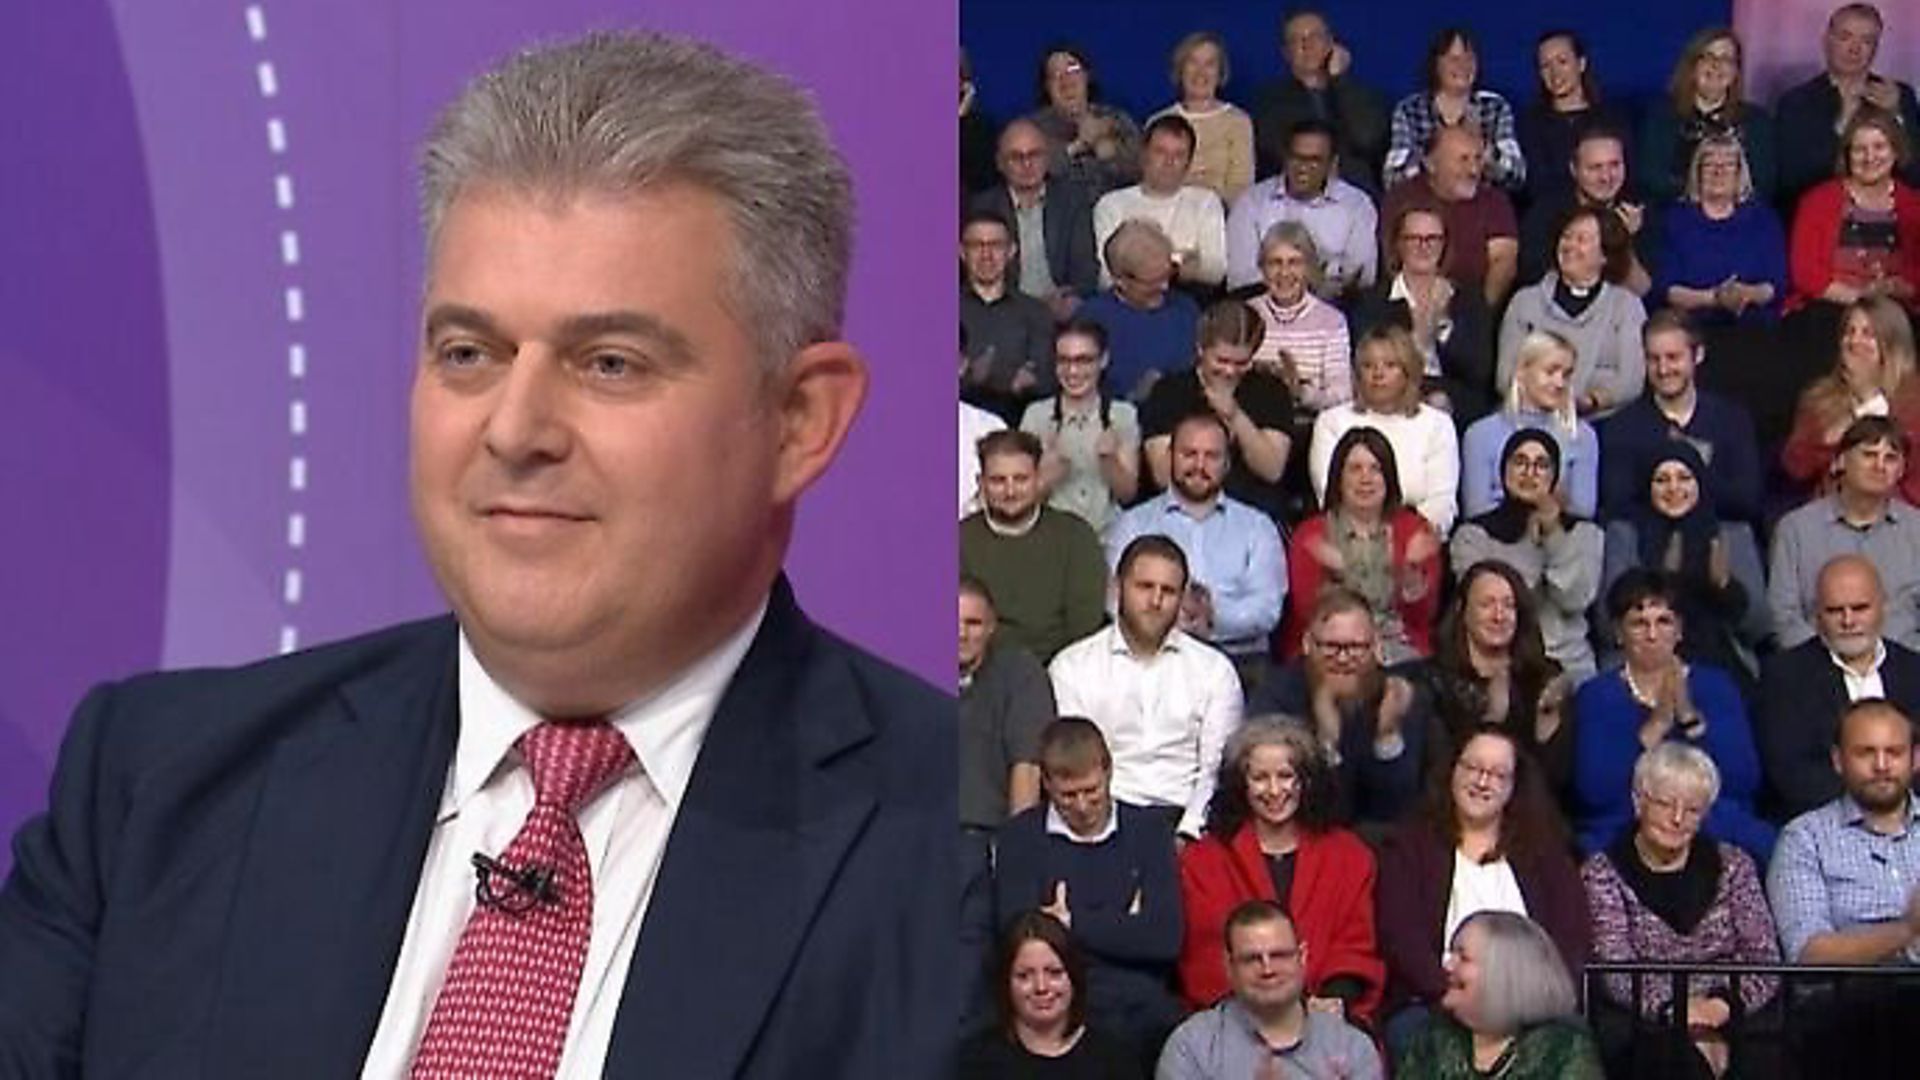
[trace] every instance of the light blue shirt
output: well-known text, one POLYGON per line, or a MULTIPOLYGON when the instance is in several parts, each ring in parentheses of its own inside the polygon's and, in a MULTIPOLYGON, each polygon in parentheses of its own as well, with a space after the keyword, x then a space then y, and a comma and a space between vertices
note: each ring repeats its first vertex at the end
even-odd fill
POLYGON ((1188 510, 1171 490, 1122 514, 1108 531, 1107 554, 1110 569, 1115 569, 1128 543, 1141 535, 1164 534, 1180 547, 1188 560, 1190 579, 1208 589, 1213 603, 1213 645, 1230 655, 1264 652, 1267 637, 1277 625, 1286 593, 1287 564, 1279 532, 1272 520, 1258 510, 1222 494, 1199 517, 1188 510))
POLYGON ((1473 423, 1463 435, 1461 462, 1462 475, 1461 512, 1464 519, 1490 511, 1504 499, 1500 457, 1507 440, 1518 430, 1532 427, 1552 434, 1561 452, 1561 484, 1569 499, 1568 511, 1576 517, 1593 520, 1597 509, 1600 445, 1594 430, 1585 420, 1576 421, 1575 432, 1568 434, 1553 415, 1534 411, 1509 412, 1503 408, 1473 423))
MULTIPOLYGON (((1899 834, 1879 834, 1867 826, 1862 808, 1847 794, 1794 818, 1782 832, 1768 871, 1767 891, 1786 958, 1794 962, 1815 935, 1901 920, 1914 890, 1920 887, 1920 798, 1909 794, 1906 826, 1899 834)), ((1903 962, 1920 964, 1920 951, 1909 945, 1903 962)))

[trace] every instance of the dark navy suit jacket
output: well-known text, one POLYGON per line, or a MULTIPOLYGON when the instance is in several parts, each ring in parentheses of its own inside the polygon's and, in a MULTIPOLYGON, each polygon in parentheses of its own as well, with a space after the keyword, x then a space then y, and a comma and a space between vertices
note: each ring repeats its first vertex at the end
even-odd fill
MULTIPOLYGON (((0 1077, 357 1077, 385 1000, 457 735, 456 626, 444 617, 236 670, 151 675, 95 690, 80 707, 56 768, 50 812, 24 826, 15 842, 15 867, 0 893, 0 1077)), ((609 1046, 606 1075, 740 1078, 942 1076, 951 1060, 956 1021, 953 701, 810 625, 783 584, 710 726, 669 838, 609 1046)))

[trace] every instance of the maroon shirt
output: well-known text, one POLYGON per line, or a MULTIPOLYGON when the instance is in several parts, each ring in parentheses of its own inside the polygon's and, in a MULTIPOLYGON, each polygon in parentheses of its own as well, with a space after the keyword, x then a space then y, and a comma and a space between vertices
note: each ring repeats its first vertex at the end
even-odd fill
MULTIPOLYGON (((1380 213, 1382 231, 1391 229, 1405 210, 1415 207, 1438 210, 1444 221, 1448 238, 1441 272, 1457 285, 1480 287, 1484 282, 1488 270, 1487 243, 1496 238, 1518 239, 1518 224, 1511 202, 1501 190, 1483 182, 1471 200, 1447 201, 1434 192, 1423 173, 1389 189, 1380 213)), ((1383 246, 1391 250, 1392 238, 1383 235, 1383 246)))

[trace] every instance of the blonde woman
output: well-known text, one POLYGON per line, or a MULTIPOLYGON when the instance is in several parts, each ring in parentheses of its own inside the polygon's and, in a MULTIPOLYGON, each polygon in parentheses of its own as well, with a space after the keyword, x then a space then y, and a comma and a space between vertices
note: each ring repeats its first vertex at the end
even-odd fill
POLYGON ((1229 205, 1254 180, 1254 134, 1251 119, 1244 110, 1219 98, 1218 93, 1228 84, 1231 68, 1223 37, 1209 30, 1190 33, 1175 46, 1171 57, 1170 76, 1179 100, 1147 119, 1149 124, 1163 115, 1177 115, 1186 120, 1195 132, 1196 144, 1185 183, 1214 190, 1229 205))
MULTIPOLYGON (((1920 439, 1920 381, 1915 381, 1916 346, 1909 320, 1897 303, 1887 297, 1870 297, 1854 301, 1843 309, 1837 362, 1833 370, 1807 387, 1801 398, 1792 431, 1782 453, 1783 468, 1796 481, 1822 491, 1832 477, 1840 437, 1856 418, 1871 415, 1889 416, 1913 442, 1920 439)), ((1920 469, 1910 469, 1901 480, 1900 494, 1910 503, 1920 503, 1920 469)))
POLYGON ((1423 400, 1422 387, 1425 365, 1407 329, 1384 323, 1363 334, 1355 351, 1355 400, 1322 411, 1315 420, 1309 446, 1309 473, 1317 499, 1326 504, 1329 468, 1335 447, 1349 430, 1364 426, 1379 430, 1391 446, 1398 465, 1398 478, 1405 505, 1419 512, 1442 538, 1448 533, 1457 515, 1461 452, 1451 416, 1423 400))

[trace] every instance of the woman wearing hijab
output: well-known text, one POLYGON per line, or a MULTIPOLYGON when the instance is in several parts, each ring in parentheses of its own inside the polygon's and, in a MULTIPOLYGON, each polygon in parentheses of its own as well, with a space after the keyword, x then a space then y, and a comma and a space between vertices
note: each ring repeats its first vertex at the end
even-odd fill
POLYGON ((1506 442, 1499 457, 1503 497, 1493 509, 1469 520, 1455 532, 1451 545, 1451 561, 1456 574, 1486 559, 1498 560, 1513 568, 1533 591, 1548 657, 1557 662, 1575 685, 1594 673, 1596 666, 1585 613, 1598 594, 1604 544, 1603 532, 1593 523, 1568 514, 1568 499, 1560 484, 1561 454, 1559 442, 1545 431, 1529 428, 1515 432, 1506 442))

